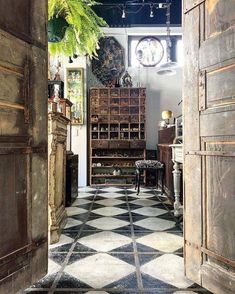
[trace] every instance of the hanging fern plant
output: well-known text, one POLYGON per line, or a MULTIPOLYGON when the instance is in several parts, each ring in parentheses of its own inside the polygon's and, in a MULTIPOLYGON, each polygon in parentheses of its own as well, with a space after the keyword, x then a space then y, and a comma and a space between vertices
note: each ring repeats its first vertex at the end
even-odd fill
POLYGON ((48 26, 49 48, 50 55, 63 54, 67 56, 73 56, 76 52, 80 55, 87 55, 91 58, 95 55, 98 48, 98 41, 102 33, 100 27, 108 25, 104 20, 96 15, 92 8, 92 6, 99 3, 92 0, 48 0, 48 15, 49 21, 48 26))

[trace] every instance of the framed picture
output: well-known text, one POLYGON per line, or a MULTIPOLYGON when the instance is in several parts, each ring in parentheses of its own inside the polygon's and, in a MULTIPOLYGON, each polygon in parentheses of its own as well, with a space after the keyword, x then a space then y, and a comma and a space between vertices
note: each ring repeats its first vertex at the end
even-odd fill
POLYGON ((84 120, 84 69, 82 68, 67 68, 66 71, 66 79, 67 97, 73 104, 72 108, 71 109, 72 124, 83 124, 84 120))

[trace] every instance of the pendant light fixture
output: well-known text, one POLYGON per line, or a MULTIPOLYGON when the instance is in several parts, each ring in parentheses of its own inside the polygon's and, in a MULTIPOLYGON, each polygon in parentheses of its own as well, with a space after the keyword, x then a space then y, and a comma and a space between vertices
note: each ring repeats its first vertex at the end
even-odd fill
POLYGON ((168 76, 177 74, 175 70, 178 65, 176 62, 171 61, 171 46, 172 46, 170 34, 170 7, 171 5, 170 0, 166 0, 167 7, 166 10, 166 23, 167 31, 166 44, 167 62, 161 65, 157 71, 157 74, 160 75, 168 75, 168 76))

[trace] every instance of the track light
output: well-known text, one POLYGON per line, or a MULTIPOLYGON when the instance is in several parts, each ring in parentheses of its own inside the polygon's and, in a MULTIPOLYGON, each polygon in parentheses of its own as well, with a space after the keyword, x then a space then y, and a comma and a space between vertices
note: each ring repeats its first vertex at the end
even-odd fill
POLYGON ((150 5, 150 18, 153 18, 154 16, 153 9, 153 5, 150 5))

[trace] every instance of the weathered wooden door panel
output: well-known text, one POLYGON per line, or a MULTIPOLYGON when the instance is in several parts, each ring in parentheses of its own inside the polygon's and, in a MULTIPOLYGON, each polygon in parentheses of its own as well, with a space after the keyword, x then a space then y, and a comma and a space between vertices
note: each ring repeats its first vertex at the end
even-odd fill
POLYGON ((185 0, 184 24, 185 54, 186 58, 184 74, 184 89, 185 161, 185 255, 186 276, 215 293, 235 293, 235 219, 234 215, 235 207, 235 93, 235 0, 204 0, 193 3, 185 0))
POLYGON ((19 1, 12 0, 8 0, 7 3, 7 7, 6 5, 6 1, 4 0, 0 0, 1 13, 0 22, 0 26, 2 29, 12 33, 15 34, 27 37, 30 36, 30 17, 28 17, 30 14, 30 1, 28 0, 17 0, 19 1), (26 16, 23 19, 22 16, 26 16))
POLYGON ((218 1, 220 0, 208 0, 210 1, 206 1, 205 20, 205 28, 206 38, 212 37, 225 31, 229 28, 233 26, 235 23, 234 2, 234 0, 218 1))
POLYGON ((27 230, 27 177, 26 179, 27 171, 27 161, 26 156, 22 155, 14 154, 8 154, 6 155, 0 155, 0 174, 5 176, 1 176, 0 180, 0 184, 2 196, 0 199, 0 205, 1 209, 5 212, 2 219, 3 223, 8 225, 2 226, 0 230, 1 235, 0 244, 0 258, 4 257, 7 254, 9 254, 9 250, 13 252, 27 245, 28 241, 27 230), (15 181, 12 175, 17 176, 20 180, 15 181))
POLYGON ((0 1, 0 119, 0 237, 0 293, 7 294, 19 293, 24 289, 45 275, 47 271, 47 237, 48 233, 47 210, 47 36, 46 32, 47 14, 47 1, 12 0, 8 1, 0 1))
MULTIPOLYGON (((184 7, 190 17, 184 20, 184 41, 185 61, 183 86, 184 104, 184 134, 190 134, 191 140, 184 139, 184 150, 199 150, 200 146, 199 131, 199 115, 198 110, 199 100, 197 88, 199 81, 198 71, 199 65, 199 54, 198 50, 199 46, 199 23, 200 15, 199 8, 191 9, 194 1, 184 1, 184 7)), ((184 186, 184 195, 190 195, 190 197, 184 197, 184 211, 186 223, 184 227, 185 245, 185 267, 187 276, 199 284, 201 283, 200 274, 200 264, 201 252, 197 244, 200 244, 201 238, 201 228, 195 225, 201 222, 201 209, 194 209, 201 206, 201 197, 197 197, 201 194, 201 185, 199 185, 201 177, 201 162, 200 158, 190 155, 184 158, 184 180, 186 184, 184 186), (194 172, 193 177, 191 171, 193 170, 194 172), (192 235, 192 227, 194 232, 192 235)))

